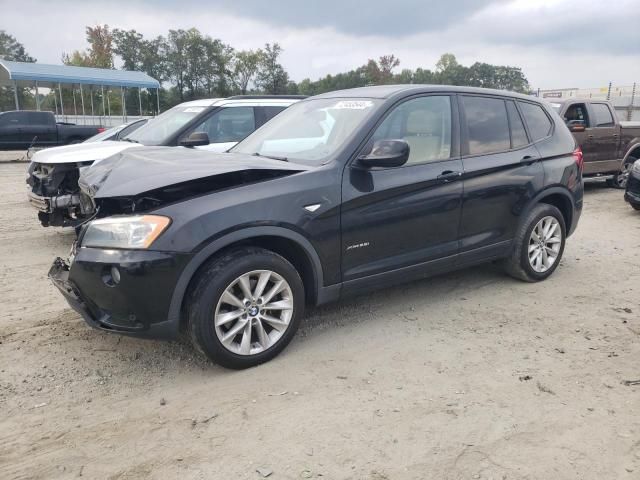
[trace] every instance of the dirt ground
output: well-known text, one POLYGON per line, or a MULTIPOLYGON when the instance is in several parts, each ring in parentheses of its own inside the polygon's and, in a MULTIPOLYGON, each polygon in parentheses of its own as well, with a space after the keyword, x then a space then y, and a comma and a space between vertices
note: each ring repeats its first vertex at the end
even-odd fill
POLYGON ((200 357, 186 344, 137 340, 98 332, 84 325, 45 277, 53 257, 67 255, 73 232, 41 228, 25 198, 25 164, 0 164, 0 479, 104 478, 109 479, 288 479, 311 478, 346 479, 640 479, 640 386, 623 383, 640 378, 640 215, 623 202, 622 193, 596 184, 588 187, 585 210, 577 232, 568 242, 562 265, 547 282, 528 285, 505 276, 493 265, 480 267, 366 295, 311 311, 302 330, 283 354, 268 364, 242 372, 223 370, 200 357))

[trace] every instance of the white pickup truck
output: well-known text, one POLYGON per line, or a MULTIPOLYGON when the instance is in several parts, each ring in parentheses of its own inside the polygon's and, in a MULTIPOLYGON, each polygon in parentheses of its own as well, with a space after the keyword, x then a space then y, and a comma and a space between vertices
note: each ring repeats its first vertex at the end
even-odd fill
POLYGON ((92 211, 92 206, 83 204, 78 185, 80 170, 127 149, 145 146, 169 146, 194 148, 223 153, 286 108, 304 97, 298 96, 237 96, 224 99, 203 99, 184 103, 170 109, 118 141, 107 141, 72 145, 47 149, 35 153, 28 169, 29 201, 38 212, 39 220, 43 226, 75 226, 83 222, 92 211))

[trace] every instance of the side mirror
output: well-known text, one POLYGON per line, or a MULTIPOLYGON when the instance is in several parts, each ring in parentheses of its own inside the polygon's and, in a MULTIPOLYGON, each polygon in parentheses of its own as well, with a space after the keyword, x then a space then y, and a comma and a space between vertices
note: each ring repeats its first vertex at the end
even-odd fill
POLYGON ((567 122, 568 129, 572 132, 584 132, 586 129, 585 122, 582 120, 571 120, 567 122))
POLYGON ((363 166, 368 167, 396 167, 404 165, 409 158, 410 148, 407 142, 403 140, 379 140, 374 143, 371 153, 358 157, 358 163, 363 166))
POLYGON ((207 132, 192 132, 187 138, 182 138, 179 142, 179 146, 190 147, 209 145, 210 141, 207 132))

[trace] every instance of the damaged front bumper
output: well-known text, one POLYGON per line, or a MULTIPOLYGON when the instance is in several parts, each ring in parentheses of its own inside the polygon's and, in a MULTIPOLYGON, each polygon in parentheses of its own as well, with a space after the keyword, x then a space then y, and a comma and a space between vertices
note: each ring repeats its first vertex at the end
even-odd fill
POLYGON ((90 326, 105 331, 148 338, 171 339, 178 334, 179 318, 168 318, 174 287, 188 259, 188 255, 141 250, 107 250, 87 248, 78 248, 70 263, 57 257, 49 271, 48 277, 63 296, 72 309, 79 313, 90 326))

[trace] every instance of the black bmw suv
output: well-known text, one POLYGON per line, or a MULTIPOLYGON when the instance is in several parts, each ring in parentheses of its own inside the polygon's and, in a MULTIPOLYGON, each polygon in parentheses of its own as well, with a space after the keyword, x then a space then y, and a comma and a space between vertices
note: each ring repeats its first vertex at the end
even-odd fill
POLYGON ((80 182, 85 200, 94 203, 97 218, 84 225, 68 261, 56 259, 49 275, 70 303, 92 326, 109 331, 149 337, 171 338, 184 331, 213 360, 230 368, 244 368, 267 361, 282 351, 295 334, 307 304, 322 304, 350 294, 489 261, 500 260, 509 274, 529 283, 547 279, 559 265, 567 237, 576 229, 583 203, 582 156, 565 124, 550 107, 531 97, 500 91, 461 87, 404 85, 371 87, 327 93, 299 102, 274 118, 227 153, 214 154, 186 149, 140 148, 118 154, 92 168, 80 182))

